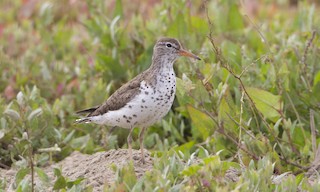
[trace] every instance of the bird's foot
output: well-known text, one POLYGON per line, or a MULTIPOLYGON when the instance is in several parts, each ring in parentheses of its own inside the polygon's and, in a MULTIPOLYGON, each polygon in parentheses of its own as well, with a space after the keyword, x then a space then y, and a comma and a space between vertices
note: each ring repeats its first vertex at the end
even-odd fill
POLYGON ((131 161, 135 162, 139 164, 145 164, 145 162, 146 162, 144 157, 142 155, 138 156, 139 155, 134 155, 131 157, 129 157, 131 161))
POLYGON ((141 153, 139 162, 143 164, 145 164, 146 160, 145 162, 145 154, 142 150, 141 153))
POLYGON ((141 157, 138 162, 140 163, 138 164, 145 164, 146 163, 145 159, 141 157))

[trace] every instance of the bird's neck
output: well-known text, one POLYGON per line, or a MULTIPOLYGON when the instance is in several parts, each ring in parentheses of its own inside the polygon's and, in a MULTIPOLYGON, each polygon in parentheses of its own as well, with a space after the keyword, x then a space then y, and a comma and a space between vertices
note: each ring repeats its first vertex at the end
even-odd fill
POLYGON ((152 61, 152 65, 150 67, 151 69, 161 71, 169 71, 173 70, 173 65, 176 59, 168 56, 158 55, 154 56, 153 55, 152 61))
POLYGON ((159 78, 162 78, 168 76, 175 76, 175 73, 173 68, 173 64, 175 60, 175 59, 168 60, 170 59, 163 57, 157 57, 153 56, 152 61, 152 63, 148 70, 146 72, 146 79, 148 84, 155 86, 160 82, 164 82, 163 80, 159 80, 159 78))

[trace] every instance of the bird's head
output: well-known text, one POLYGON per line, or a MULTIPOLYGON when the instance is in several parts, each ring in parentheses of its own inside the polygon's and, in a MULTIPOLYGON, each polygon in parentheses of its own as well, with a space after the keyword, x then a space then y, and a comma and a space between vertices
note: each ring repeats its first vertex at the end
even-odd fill
POLYGON ((163 60, 163 59, 173 63, 178 57, 183 56, 190 57, 198 60, 202 60, 199 57, 183 49, 179 41, 173 38, 166 38, 166 37, 158 40, 154 47, 154 51, 153 55, 154 59, 159 59, 163 60))

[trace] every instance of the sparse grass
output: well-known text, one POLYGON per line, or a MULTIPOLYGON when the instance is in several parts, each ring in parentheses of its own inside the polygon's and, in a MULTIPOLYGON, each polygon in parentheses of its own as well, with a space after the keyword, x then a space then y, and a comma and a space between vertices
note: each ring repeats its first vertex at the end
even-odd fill
MULTIPOLYGON (((132 167, 117 171, 118 179, 108 190, 159 191, 273 191, 320 190, 319 182, 310 183, 305 173, 309 170, 317 156, 320 115, 320 76, 319 5, 306 1, 300 1, 294 7, 286 1, 273 2, 265 1, 260 4, 229 1, 174 1, 164 0, 157 3, 134 1, 128 5, 127 1, 63 1, 59 0, 29 1, 0 1, 0 91, 0 168, 15 167, 18 171, 15 185, 18 191, 29 191, 33 189, 26 175, 31 172, 42 178, 43 183, 67 190, 91 190, 80 185, 82 179, 68 182, 56 169, 57 181, 49 181, 41 167, 63 159, 75 150, 90 154, 99 151, 126 146, 127 130, 117 129, 111 133, 104 127, 93 125, 74 125, 75 111, 101 103, 121 85, 148 67, 151 59, 153 46, 158 37, 169 36, 177 38, 188 48, 201 57, 204 61, 197 62, 181 58, 175 66, 178 78, 176 99, 171 111, 163 121, 149 128, 145 145, 156 157, 154 169, 141 178, 130 177, 132 167), (224 177, 231 168, 238 171, 237 181, 232 181, 224 177), (277 184, 278 178, 290 173, 277 184)), ((1 175, 0 189, 5 190, 6 180, 1 175)), ((133 136, 138 137, 138 129, 133 136)))

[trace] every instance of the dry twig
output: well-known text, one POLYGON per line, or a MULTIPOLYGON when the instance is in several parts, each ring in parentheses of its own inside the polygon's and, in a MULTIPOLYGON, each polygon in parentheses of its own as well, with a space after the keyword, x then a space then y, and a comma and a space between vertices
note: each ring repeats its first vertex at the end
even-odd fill
POLYGON ((310 75, 308 75, 308 71, 307 66, 308 68, 307 62, 307 58, 308 52, 316 35, 316 30, 313 30, 311 37, 308 40, 306 44, 306 46, 304 50, 304 53, 301 59, 300 63, 302 64, 301 69, 302 77, 300 78, 304 79, 305 82, 308 87, 309 91, 311 90, 311 84, 310 86, 311 81, 310 79, 310 75))
MULTIPOLYGON (((257 108, 253 100, 248 93, 244 84, 241 78, 247 68, 246 69, 242 71, 240 75, 237 75, 230 66, 227 60, 223 56, 221 51, 216 44, 213 37, 213 25, 210 18, 209 17, 207 7, 206 9, 207 19, 210 30, 208 37, 209 41, 210 41, 217 59, 217 62, 224 68, 236 79, 237 79, 243 92, 247 97, 249 101, 250 105, 258 114, 264 124, 268 129, 276 143, 280 146, 281 146, 281 144, 280 140, 276 135, 274 131, 270 126, 266 120, 263 115, 257 108)), ((282 155, 280 155, 280 159, 288 163, 301 169, 306 170, 307 168, 294 162, 289 161, 283 154, 282 151, 281 147, 279 147, 280 151, 281 151, 282 155)), ((290 138, 289 143, 293 151, 297 152, 296 148, 294 146, 292 140, 291 142, 291 137, 288 138, 290 138)), ((264 40, 267 44, 269 49, 269 46, 261 32, 258 29, 258 31, 260 35, 264 40)), ((232 142, 237 143, 239 147, 241 146, 237 141, 232 138, 227 137, 229 138, 232 142)), ((261 59, 262 58, 266 58, 267 56, 268 55, 264 55, 256 60, 257 61, 261 59)), ((246 153, 251 154, 249 151, 245 150, 241 147, 240 149, 245 151, 246 153)), ((221 130, 218 132, 223 133, 221 130)))

